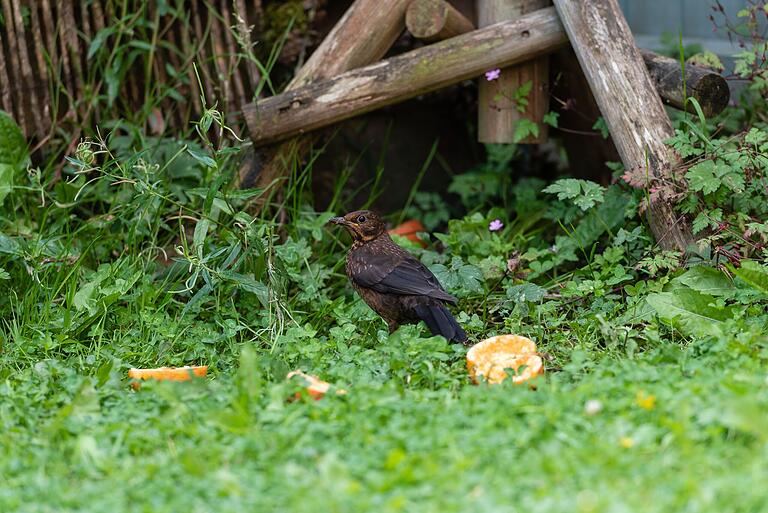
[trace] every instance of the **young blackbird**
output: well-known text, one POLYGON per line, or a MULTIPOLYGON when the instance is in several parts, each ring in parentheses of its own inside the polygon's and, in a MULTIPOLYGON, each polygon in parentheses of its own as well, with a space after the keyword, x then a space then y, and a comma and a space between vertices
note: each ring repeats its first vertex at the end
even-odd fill
POLYGON ((352 212, 342 217, 331 218, 330 222, 343 226, 352 234, 353 244, 347 255, 346 272, 353 286, 367 304, 388 323, 390 334, 402 324, 416 323, 422 319, 434 335, 443 335, 448 341, 467 342, 467 335, 445 306, 445 302, 455 304, 457 299, 444 291, 437 279, 427 267, 405 250, 393 242, 386 230, 383 221, 373 212, 365 210, 352 212))

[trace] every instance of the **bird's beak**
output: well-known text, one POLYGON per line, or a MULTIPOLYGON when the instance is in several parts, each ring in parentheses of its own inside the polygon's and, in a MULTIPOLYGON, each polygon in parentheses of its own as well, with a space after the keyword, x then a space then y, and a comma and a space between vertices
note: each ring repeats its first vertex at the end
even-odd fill
POLYGON ((346 225, 348 224, 347 220, 343 217, 334 217, 329 220, 329 223, 331 223, 339 225, 346 225))

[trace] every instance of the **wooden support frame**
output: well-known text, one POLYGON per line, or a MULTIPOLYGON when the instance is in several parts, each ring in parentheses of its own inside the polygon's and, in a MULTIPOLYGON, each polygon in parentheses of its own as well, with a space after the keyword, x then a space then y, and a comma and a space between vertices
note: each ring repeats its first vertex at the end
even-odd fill
MULTIPOLYGON (((483 143, 497 143, 504 144, 517 143, 540 144, 547 140, 549 126, 542 122, 543 116, 549 111, 549 60, 547 55, 517 65, 501 69, 498 77, 490 81, 481 76, 478 86, 478 140, 483 143), (521 120, 527 120, 534 125, 536 133, 520 139, 516 136, 521 120), (530 83, 530 91, 519 101, 515 95, 530 83), (521 105, 524 100, 528 105, 521 105)), ((476 0, 478 27, 482 28, 506 20, 513 20, 546 7, 550 4, 549 0, 476 0)))
MULTIPOLYGON (((554 0, 554 4, 565 28, 595 98, 626 169, 643 169, 651 179, 669 178, 668 170, 680 163, 678 159, 663 142, 674 135, 673 128, 656 91, 617 0, 554 0)), ((686 250, 694 239, 685 218, 674 210, 670 204, 660 200, 651 203, 647 211, 650 227, 659 245, 664 249, 686 250)))
POLYGON ((250 135, 255 145, 269 144, 335 123, 353 116, 426 93, 480 75, 492 67, 516 64, 556 50, 567 43, 565 33, 553 8, 546 8, 524 16, 513 21, 503 22, 406 53, 378 63, 342 74, 330 80, 315 83, 247 105, 243 113, 250 129, 250 135))
MULTIPOLYGON (((428 42, 438 41, 474 30, 474 24, 444 0, 414 0, 409 8, 406 18, 406 27, 413 36, 428 42), (444 29, 452 18, 450 23, 453 28, 449 31, 444 29), (452 34, 456 30, 463 30, 457 34, 452 34)), ((688 97, 696 99, 706 116, 714 116, 723 111, 730 99, 730 93, 727 82, 719 73, 704 67, 686 64, 685 69, 685 93, 688 97)), ((641 54, 659 95, 665 104, 678 109, 683 109, 684 104, 683 93, 683 71, 679 61, 641 48, 641 54)), ((562 55, 557 62, 563 64, 562 55)))
MULTIPOLYGON (((292 80, 287 89, 291 90, 321 79, 332 77, 348 70, 369 64, 382 58, 405 28, 405 11, 411 0, 356 0, 292 80)), ((261 152, 258 159, 258 165, 242 167, 239 174, 239 187, 255 187, 265 189, 257 200, 260 204, 273 191, 273 187, 290 173, 292 162, 305 158, 312 145, 312 140, 305 137, 286 142, 276 147, 261 152)), ((255 119, 246 115, 245 119, 251 134, 258 130, 258 124, 251 124, 255 119)))
MULTIPOLYGON (((247 106, 244 113, 251 129, 251 137, 256 145, 269 144, 331 124, 462 80, 473 70, 477 75, 486 70, 488 62, 497 64, 511 51, 521 60, 529 60, 538 51, 532 43, 530 53, 521 56, 519 49, 478 47, 487 39, 504 35, 504 31, 489 27, 480 31, 480 36, 469 32, 460 39, 450 38, 440 44, 419 49, 376 64, 271 97, 247 106), (425 73, 424 63, 429 63, 429 69, 441 70, 439 74, 425 73)), ((673 87, 674 77, 670 78, 667 68, 657 70, 658 62, 666 62, 667 58, 649 52, 646 60, 652 76, 666 77, 664 82, 654 84, 661 95, 673 95, 681 89, 682 74, 678 73, 677 87, 673 87)), ((536 12, 537 23, 546 24, 552 31, 560 31, 559 38, 565 44, 565 33, 553 8, 536 12)), ((685 74, 706 77, 707 82, 716 83, 725 79, 701 67, 696 70, 689 66, 685 74)), ((522 43, 531 37, 543 37, 538 33, 534 35, 519 24, 520 30, 512 36, 522 43)), ((716 108, 706 97, 700 96, 704 109, 716 108)), ((442 8, 439 4, 448 5, 442 0, 425 2, 428 6, 442 8)), ((674 95, 664 99, 674 105, 674 95)), ((413 24, 415 17, 405 18, 413 24)), ((435 17, 424 9, 430 19, 435 17)))

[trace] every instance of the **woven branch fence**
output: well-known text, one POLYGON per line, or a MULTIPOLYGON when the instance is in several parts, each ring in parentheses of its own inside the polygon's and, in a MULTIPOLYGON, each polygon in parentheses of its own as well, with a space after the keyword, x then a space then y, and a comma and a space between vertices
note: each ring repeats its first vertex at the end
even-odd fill
MULTIPOLYGON (((160 133, 168 126, 179 126, 199 117, 204 108, 200 98, 204 93, 206 105, 232 115, 254 98, 262 76, 259 65, 271 43, 262 39, 270 13, 310 20, 323 2, 274 2, 265 8, 260 0, 0 0, 0 108, 12 114, 28 137, 44 141, 62 127, 94 126, 115 112, 143 114, 137 118, 147 120, 151 131, 160 133)), ((306 48, 295 48, 297 39, 309 46, 305 36, 307 24, 297 23, 287 39, 282 57, 294 58, 306 48)))

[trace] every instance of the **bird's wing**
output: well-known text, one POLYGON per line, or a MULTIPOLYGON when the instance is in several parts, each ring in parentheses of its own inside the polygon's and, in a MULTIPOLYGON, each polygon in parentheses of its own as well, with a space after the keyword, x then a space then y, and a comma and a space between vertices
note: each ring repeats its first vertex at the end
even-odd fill
POLYGON ((360 285, 385 294, 412 295, 423 295, 453 303, 457 301, 455 297, 446 293, 433 273, 420 261, 409 255, 397 261, 386 255, 371 255, 363 268, 354 273, 353 279, 360 285))

